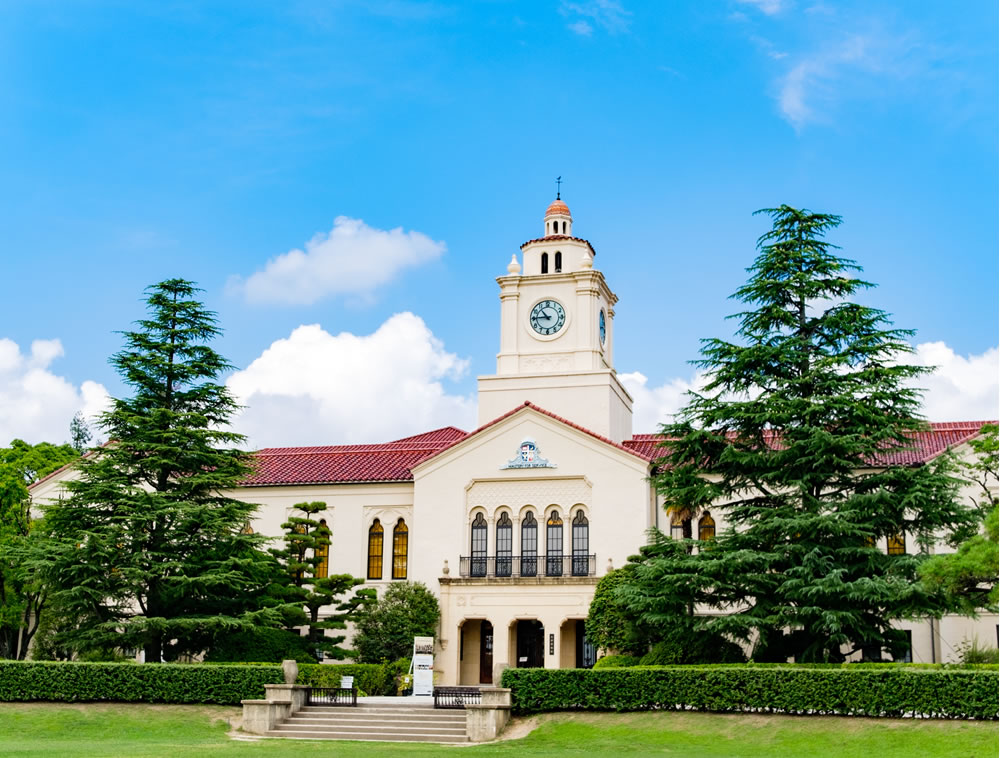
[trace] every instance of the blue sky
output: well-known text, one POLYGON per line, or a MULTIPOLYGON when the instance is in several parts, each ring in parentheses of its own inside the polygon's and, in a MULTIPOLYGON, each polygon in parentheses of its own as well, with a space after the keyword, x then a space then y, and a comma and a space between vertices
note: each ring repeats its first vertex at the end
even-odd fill
POLYGON ((0 438, 63 439, 73 412, 125 391, 106 361, 141 308, 142 288, 167 276, 196 279, 227 333, 216 346, 242 370, 232 385, 250 407, 241 425, 257 444, 299 444, 392 438, 444 423, 473 424, 475 375, 493 373, 498 345, 498 277, 521 242, 537 235, 558 174, 579 235, 594 243, 600 268, 618 297, 615 365, 636 395, 636 431, 651 431, 692 382, 700 337, 731 335, 732 293, 744 280, 766 220, 752 211, 782 203, 842 214, 845 224, 832 236, 879 287, 864 298, 917 332, 918 360, 942 367, 929 381, 927 415, 938 421, 997 415, 997 3, 877 2, 778 0, 475 2, 49 2, 9 0, 0 6, 0 257, 0 438))

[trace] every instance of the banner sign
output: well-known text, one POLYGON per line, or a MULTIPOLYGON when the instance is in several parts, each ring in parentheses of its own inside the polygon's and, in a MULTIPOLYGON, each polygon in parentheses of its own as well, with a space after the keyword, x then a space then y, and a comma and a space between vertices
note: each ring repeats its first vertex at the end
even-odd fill
POLYGON ((413 678, 413 694, 420 696, 433 696, 433 666, 434 658, 433 654, 434 644, 434 637, 415 637, 414 641, 411 667, 413 678))

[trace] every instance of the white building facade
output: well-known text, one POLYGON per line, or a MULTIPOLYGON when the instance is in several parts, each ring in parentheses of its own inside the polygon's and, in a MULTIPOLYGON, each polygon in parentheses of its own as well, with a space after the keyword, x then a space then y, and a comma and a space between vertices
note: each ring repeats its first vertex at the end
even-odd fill
MULTIPOLYGON (((397 580, 421 581, 439 596, 442 616, 436 642, 435 667, 439 683, 473 685, 499 682, 499 672, 509 666, 576 667, 593 665, 595 652, 585 639, 582 629, 597 582, 610 568, 621 567, 645 540, 649 527, 672 528, 648 478, 659 452, 657 435, 632 433, 632 399, 618 379, 613 360, 616 297, 595 265, 595 251, 588 241, 574 236, 571 210, 558 198, 544 213, 544 235, 521 245, 521 263, 515 255, 499 279, 501 332, 496 374, 478 378, 480 428, 470 433, 450 427, 388 443, 301 448, 271 448, 258 452, 258 471, 245 487, 228 494, 261 505, 252 528, 276 537, 297 503, 319 500, 328 504, 323 516, 332 534, 326 570, 366 578, 366 586, 382 588, 397 580)), ((913 661, 953 661, 960 642, 978 639, 981 645, 997 645, 997 615, 972 620, 961 616, 899 625, 911 631, 913 661)), ((983 422, 932 425, 903 464, 926 461, 950 447, 965 451, 983 422)), ((725 513, 715 510, 700 522, 670 530, 678 536, 706 536, 725 527, 725 513)), ((32 486, 35 502, 57 496, 63 473, 32 486)))

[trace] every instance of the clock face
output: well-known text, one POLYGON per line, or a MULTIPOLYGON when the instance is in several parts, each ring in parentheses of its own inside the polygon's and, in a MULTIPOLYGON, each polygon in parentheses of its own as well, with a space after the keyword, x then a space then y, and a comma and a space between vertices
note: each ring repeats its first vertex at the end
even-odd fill
POLYGON ((552 335, 559 331, 565 323, 565 312, 561 304, 553 300, 543 300, 535 305, 530 314, 530 322, 533 329, 541 335, 552 335))
POLYGON ((606 317, 603 308, 599 313, 598 325, 599 327, 599 335, 602 346, 605 342, 606 334, 606 317))

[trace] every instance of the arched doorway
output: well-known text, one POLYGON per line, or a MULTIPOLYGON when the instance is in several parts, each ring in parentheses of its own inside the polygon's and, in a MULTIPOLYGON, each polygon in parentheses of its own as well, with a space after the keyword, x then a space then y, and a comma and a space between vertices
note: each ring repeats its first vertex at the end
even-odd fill
POLYGON ((480 651, 479 684, 490 684, 493 680, 493 627, 490 621, 484 620, 481 622, 480 635, 480 651))
POLYGON ((545 639, 544 628, 539 620, 518 620, 516 628, 516 668, 544 667, 544 649, 545 639))

